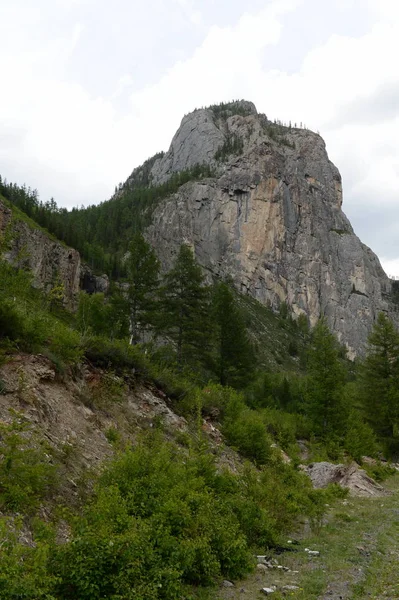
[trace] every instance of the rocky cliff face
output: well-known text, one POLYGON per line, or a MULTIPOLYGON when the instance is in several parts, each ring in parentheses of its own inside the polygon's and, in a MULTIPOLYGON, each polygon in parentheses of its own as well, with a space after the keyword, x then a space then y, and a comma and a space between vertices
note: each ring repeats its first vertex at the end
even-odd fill
POLYGON ((308 130, 283 127, 270 123, 264 115, 258 115, 252 103, 241 102, 223 107, 197 110, 184 118, 168 152, 154 162, 148 177, 153 184, 162 183, 174 172, 189 168, 198 163, 208 163, 215 171, 215 177, 187 184, 157 207, 146 234, 156 249, 165 269, 170 267, 181 243, 185 242, 191 245, 200 264, 213 276, 232 279, 237 289, 276 309, 285 301, 296 316, 306 314, 312 325, 323 314, 340 341, 347 345, 350 357, 361 351, 378 312, 390 310, 388 299, 391 289, 391 282, 383 271, 376 255, 358 239, 342 210, 342 187, 340 174, 328 158, 324 142, 320 136, 308 130))
POLYGON ((72 309, 76 307, 80 283, 81 262, 79 253, 75 250, 64 245, 52 238, 43 230, 23 220, 12 218, 12 211, 0 201, 0 231, 9 230, 9 244, 3 255, 6 260, 15 266, 28 269, 32 272, 34 286, 49 291, 56 285, 62 284, 64 291, 64 302, 67 307, 72 309))
POLYGON ((9 239, 8 247, 3 250, 3 257, 14 266, 27 269, 33 273, 33 285, 48 292, 55 286, 61 284, 64 290, 64 305, 74 311, 77 307, 79 289, 83 289, 90 293, 102 291, 107 291, 109 284, 107 276, 98 277, 93 274, 87 265, 82 264, 79 252, 61 243, 47 233, 32 222, 14 218, 10 209, 0 200, 0 233, 7 231, 9 239))

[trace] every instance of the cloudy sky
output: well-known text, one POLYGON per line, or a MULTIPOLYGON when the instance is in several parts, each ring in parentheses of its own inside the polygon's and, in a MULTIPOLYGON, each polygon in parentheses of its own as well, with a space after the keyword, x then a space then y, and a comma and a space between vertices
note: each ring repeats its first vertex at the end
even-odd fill
POLYGON ((306 123, 312 129, 319 130, 326 141, 329 154, 342 173, 344 185, 344 209, 360 238, 377 253, 389 274, 399 275, 399 71, 399 0, 145 0, 1 0, 0 9, 1 34, 0 39, 0 173, 9 180, 37 188, 43 201, 53 196, 60 205, 70 207, 96 203, 110 197, 116 183, 125 180, 134 167, 159 150, 166 150, 183 115, 197 107, 238 98, 252 100, 267 117, 306 123))

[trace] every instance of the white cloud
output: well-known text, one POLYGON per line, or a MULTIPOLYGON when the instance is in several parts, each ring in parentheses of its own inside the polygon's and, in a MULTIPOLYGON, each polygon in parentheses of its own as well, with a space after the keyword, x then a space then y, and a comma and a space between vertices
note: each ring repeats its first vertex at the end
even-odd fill
MULTIPOLYGON (((375 208, 389 209, 393 219, 399 191, 399 165, 397 150, 399 127, 396 106, 399 77, 395 63, 399 50, 399 3, 395 0, 365 0, 363 7, 374 17, 374 24, 367 33, 357 37, 339 35, 333 32, 323 45, 314 48, 303 58, 301 68, 295 73, 264 69, 264 56, 274 45, 277 49, 288 14, 298 10, 307 12, 312 0, 276 0, 256 12, 248 2, 247 11, 231 26, 211 26, 194 52, 168 69, 159 80, 132 93, 136 80, 134 71, 121 70, 115 62, 115 86, 106 96, 95 96, 84 83, 78 84, 67 75, 71 58, 78 55, 82 43, 94 43, 95 28, 78 18, 59 34, 53 36, 50 27, 44 36, 39 9, 18 10, 11 1, 0 9, 0 21, 14 24, 0 39, 0 65, 4 84, 0 97, 0 171, 8 177, 38 187, 44 198, 54 195, 64 206, 100 201, 112 193, 114 184, 126 178, 133 168, 157 150, 166 149, 183 115, 196 107, 235 98, 244 98, 254 101, 258 109, 272 118, 302 122, 321 131, 332 159, 341 170, 344 180, 344 208, 355 223, 361 212, 359 235, 368 243, 367 213, 372 215, 373 241, 377 230, 386 239, 384 225, 375 208)), ((179 7, 184 17, 181 22, 203 27, 205 4, 194 0, 168 0, 170 6, 179 7)), ((359 0, 336 0, 344 19, 349 14, 356 18, 359 0)), ((64 8, 76 13, 93 0, 58 0, 64 8)), ((399 234, 399 226, 391 225, 392 257, 396 252, 394 240, 399 234)), ((129 58, 132 64, 151 59, 134 51, 129 58)), ((165 8, 158 18, 167 19, 168 12, 165 8)), ((384 254, 389 258, 385 239, 384 254)), ((113 55, 111 46, 105 58, 113 55)))
POLYGON ((387 274, 389 276, 392 278, 399 278, 399 258, 394 259, 390 259, 383 257, 381 259, 381 264, 384 270, 387 274))

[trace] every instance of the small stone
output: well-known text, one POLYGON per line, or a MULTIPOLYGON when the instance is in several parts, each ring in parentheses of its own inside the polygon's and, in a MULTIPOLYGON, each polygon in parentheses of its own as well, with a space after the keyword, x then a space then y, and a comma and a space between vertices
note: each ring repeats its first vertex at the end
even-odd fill
POLYGON ((222 584, 223 586, 224 587, 228 587, 226 588, 233 587, 234 587, 234 584, 231 582, 227 580, 224 580, 222 584))
POLYGON ((293 591, 301 589, 296 585, 286 585, 282 587, 282 590, 287 591, 293 591))
POLYGON ((320 552, 319 551, 315 551, 309 550, 308 553, 309 555, 314 556, 319 556, 320 554, 320 552))
POLYGON ((266 595, 268 595, 273 593, 277 590, 276 589, 275 587, 264 587, 263 589, 262 587, 260 591, 266 595))
POLYGON ((268 567, 267 565, 262 563, 258 563, 256 567, 258 569, 256 570, 263 571, 268 571, 268 567))

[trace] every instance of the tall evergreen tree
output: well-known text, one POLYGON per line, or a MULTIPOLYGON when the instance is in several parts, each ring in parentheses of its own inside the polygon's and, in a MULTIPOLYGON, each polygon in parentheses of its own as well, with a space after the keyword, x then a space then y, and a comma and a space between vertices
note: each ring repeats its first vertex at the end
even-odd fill
POLYGON ((308 379, 306 395, 307 411, 315 426, 315 433, 326 439, 343 436, 347 414, 343 399, 343 389, 345 381, 345 369, 339 357, 339 346, 335 336, 330 332, 325 320, 321 319, 313 329, 311 344, 307 357, 308 379))
POLYGON ((204 278, 200 267, 196 262, 192 250, 184 243, 181 247, 174 266, 165 277, 164 285, 161 290, 162 321, 160 325, 161 331, 175 342, 177 355, 177 362, 180 369, 186 364, 205 360, 210 337, 209 324, 210 307, 209 302, 209 289, 204 284, 204 278))
POLYGON ((229 286, 225 283, 220 283, 215 286, 213 297, 213 309, 215 352, 215 370, 221 384, 236 387, 241 387, 248 378, 254 367, 254 354, 247 334, 246 327, 233 293, 229 286))
POLYGON ((143 331, 150 325, 154 325, 154 315, 156 307, 156 302, 155 298, 157 289, 159 285, 159 262, 154 251, 150 245, 141 234, 135 234, 129 246, 129 253, 126 265, 127 269, 129 285, 128 296, 130 322, 131 344, 136 344, 140 341, 143 331))
POLYGON ((366 411, 366 416, 380 438, 389 441, 389 446, 393 443, 399 445, 399 334, 390 320, 385 314, 380 313, 368 340, 368 351, 362 367, 362 383, 364 403, 366 411))

